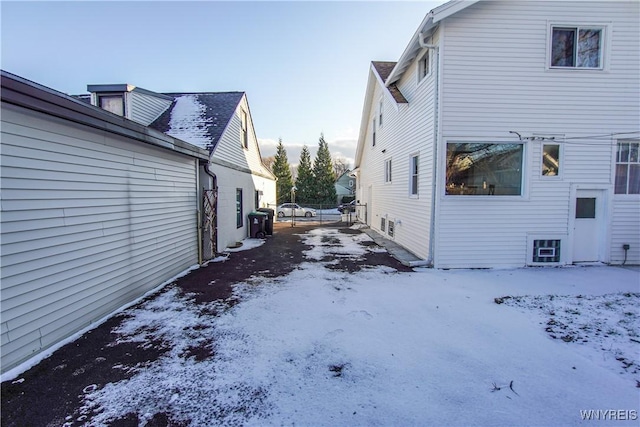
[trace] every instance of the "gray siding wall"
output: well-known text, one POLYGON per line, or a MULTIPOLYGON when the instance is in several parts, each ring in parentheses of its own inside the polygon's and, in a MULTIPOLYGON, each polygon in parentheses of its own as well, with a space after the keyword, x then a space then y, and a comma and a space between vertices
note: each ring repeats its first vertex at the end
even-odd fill
POLYGON ((127 116, 132 120, 147 126, 156 119, 171 105, 172 101, 146 94, 134 91, 127 93, 127 104, 128 112, 127 116))
POLYGON ((631 244, 630 261, 639 263, 638 197, 613 195, 615 136, 595 139, 591 136, 638 131, 640 123, 638 64, 640 48, 638 34, 640 2, 504 2, 482 1, 445 20, 443 48, 442 137, 440 143, 438 194, 436 266, 442 268, 508 266, 524 266, 527 262, 527 237, 534 234, 566 239, 571 233, 571 188, 605 187, 611 208, 608 212, 608 244, 602 261, 619 262, 623 257, 622 242, 631 244), (541 142, 525 142, 524 189, 523 197, 461 197, 444 195, 444 158, 447 142, 498 142, 515 141, 509 130, 520 132, 523 136, 558 134, 564 135, 560 177, 548 180, 540 176, 541 142), (603 24, 607 26, 604 70, 554 70, 547 67, 548 28, 550 23, 581 24, 603 24))
POLYGON ((3 103, 2 108, 2 197, 1 288, 2 314, 1 319, 2 369, 6 370, 97 320, 189 267, 197 263, 196 198, 196 161, 192 158, 3 103))

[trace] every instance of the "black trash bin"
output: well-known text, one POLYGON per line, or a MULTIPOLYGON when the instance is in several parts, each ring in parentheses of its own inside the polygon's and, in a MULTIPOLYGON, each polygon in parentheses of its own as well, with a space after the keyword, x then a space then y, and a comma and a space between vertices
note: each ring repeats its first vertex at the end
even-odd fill
POLYGON ((256 238, 264 238, 266 233, 265 232, 265 224, 267 220, 268 216, 266 213, 260 212, 252 212, 248 215, 249 221, 249 237, 256 238))
POLYGON ((273 235, 274 221, 275 212, 274 209, 268 208, 260 208, 256 211, 265 213, 269 216, 268 217, 265 223, 265 233, 268 235, 273 235))

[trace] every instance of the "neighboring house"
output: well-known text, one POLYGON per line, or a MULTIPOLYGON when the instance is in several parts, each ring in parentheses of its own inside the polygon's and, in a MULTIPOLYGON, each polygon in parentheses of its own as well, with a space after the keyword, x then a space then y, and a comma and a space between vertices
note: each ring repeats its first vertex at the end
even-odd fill
POLYGON ((337 203, 340 204, 346 202, 342 199, 346 196, 347 202, 352 201, 355 195, 356 185, 356 178, 350 170, 346 170, 336 181, 335 186, 337 197, 337 203))
POLYGON ((212 256, 248 236, 247 214, 256 209, 276 204, 276 178, 263 163, 253 125, 246 94, 242 92, 204 93, 157 93, 126 84, 111 85, 88 85, 91 103, 140 122, 167 134, 207 149, 210 154, 208 172, 214 176, 216 192, 209 193, 203 211, 210 213, 209 218, 204 217, 203 231, 205 252, 212 256))
POLYGON ((357 198, 366 205, 359 214, 372 228, 395 241, 437 268, 476 268, 567 264, 585 262, 640 264, 640 47, 640 3, 623 1, 590 2, 490 1, 451 1, 428 13, 397 62, 373 62, 370 69, 356 156, 357 198))
POLYGON ((201 261, 198 216, 202 191, 211 188, 201 177, 210 157, 206 150, 82 102, 74 98, 3 71, 1 81, 1 217, 0 269, 1 331, 1 364, 4 371, 72 335, 201 261))

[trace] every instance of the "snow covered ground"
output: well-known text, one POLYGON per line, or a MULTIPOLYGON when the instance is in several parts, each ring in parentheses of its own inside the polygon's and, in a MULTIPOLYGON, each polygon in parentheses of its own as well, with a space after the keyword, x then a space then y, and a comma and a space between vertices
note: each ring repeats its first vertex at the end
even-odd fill
POLYGON ((317 229, 303 236, 310 248, 305 254, 308 260, 286 277, 267 279, 259 277, 237 285, 235 293, 240 302, 231 306, 220 302, 206 307, 196 305, 170 286, 156 298, 135 310, 117 331, 120 341, 140 342, 141 347, 160 340, 172 349, 148 367, 113 366, 135 372, 130 379, 104 386, 86 384, 83 412, 98 411, 91 425, 102 425, 133 411, 144 421, 163 411, 174 420, 198 425, 404 426, 421 425, 638 425, 639 397, 639 270, 611 267, 578 267, 539 269, 442 271, 426 269, 401 274, 388 267, 371 266, 353 274, 326 267, 340 259, 360 260, 368 251, 380 251, 365 234, 344 234, 336 229, 317 229), (582 421, 590 414, 602 421, 582 421), (206 355, 192 349, 206 347, 206 355))

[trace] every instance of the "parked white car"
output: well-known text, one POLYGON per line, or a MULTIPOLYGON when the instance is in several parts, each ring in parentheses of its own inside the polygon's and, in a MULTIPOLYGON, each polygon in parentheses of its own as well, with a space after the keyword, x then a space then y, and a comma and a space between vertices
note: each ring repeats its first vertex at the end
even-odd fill
POLYGON ((307 217, 307 218, 316 216, 316 210, 311 208, 302 207, 295 203, 285 203, 277 206, 277 214, 278 218, 295 216, 296 217, 307 217))

